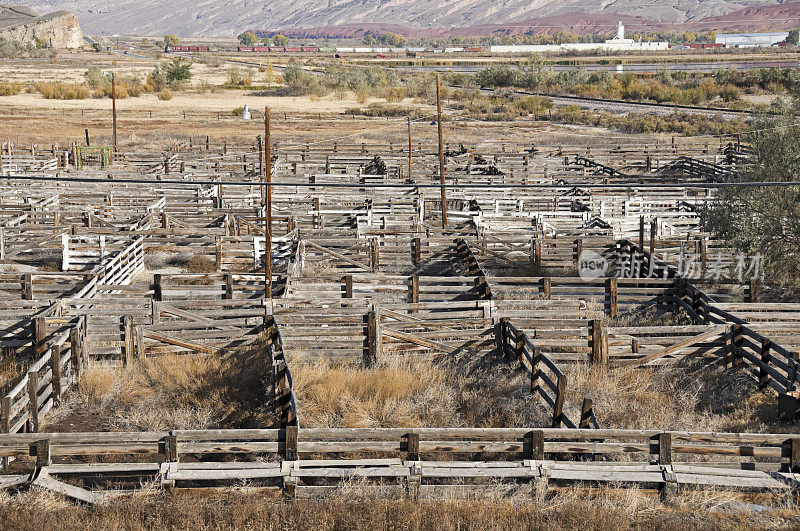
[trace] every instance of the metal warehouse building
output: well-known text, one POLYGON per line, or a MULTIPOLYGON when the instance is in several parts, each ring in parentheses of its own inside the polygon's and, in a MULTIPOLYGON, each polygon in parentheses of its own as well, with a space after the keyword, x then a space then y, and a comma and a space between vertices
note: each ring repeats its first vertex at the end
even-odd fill
POLYGON ((744 33, 716 34, 716 44, 721 44, 726 47, 748 47, 771 46, 785 40, 788 36, 788 32, 772 32, 768 33, 744 33))

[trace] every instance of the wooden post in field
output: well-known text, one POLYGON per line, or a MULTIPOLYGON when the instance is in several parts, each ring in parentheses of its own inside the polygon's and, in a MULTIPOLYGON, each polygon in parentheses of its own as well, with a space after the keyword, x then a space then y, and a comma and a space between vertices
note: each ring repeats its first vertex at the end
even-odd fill
POLYGON ((219 236, 215 236, 215 271, 220 273, 222 266, 222 238, 219 236))
POLYGON ((233 290, 233 281, 231 273, 226 273, 223 275, 224 287, 225 292, 224 295, 225 300, 232 300, 234 295, 233 290))
POLYGON ((538 401, 540 397, 540 373, 541 355, 541 351, 539 347, 534 347, 532 354, 530 386, 530 392, 535 395, 533 400, 538 401))
POLYGON ((50 361, 51 377, 53 405, 58 407, 61 403, 62 388, 61 353, 61 346, 54 344, 51 348, 51 356, 50 361))
POLYGON ((519 365, 524 368, 524 341, 525 337, 523 331, 518 329, 516 332, 515 343, 515 358, 519 365))
POLYGON ((762 365, 759 369, 759 380, 758 385, 760 389, 766 389, 769 385, 770 375, 767 369, 771 361, 771 349, 772 341, 766 338, 763 338, 761 343, 760 358, 762 365))
POLYGON ((550 277, 542 277, 541 281, 542 283, 542 299, 546 300, 550 300, 552 291, 552 281, 550 277))
POLYGON ((605 366, 607 363, 606 349, 604 347, 604 342, 603 325, 602 320, 598 319, 590 321, 591 336, 592 344, 592 364, 597 365, 605 366))
POLYGON ((162 280, 162 274, 154 274, 154 288, 153 301, 163 301, 162 280))
POLYGON ((22 290, 22 296, 23 300, 33 300, 32 273, 26 273, 23 275, 22 290))
POLYGON ((443 142, 441 103, 441 87, 439 74, 436 78, 437 116, 438 139, 439 157, 439 168, 441 191, 441 206, 442 228, 447 229, 447 211, 445 183, 445 164, 443 142))
POLYGON ((419 296, 420 290, 420 281, 418 275, 413 275, 411 278, 410 291, 410 295, 411 303, 415 304, 419 303, 420 295, 419 296))
POLYGON ((284 442, 284 459, 287 460, 293 461, 298 459, 298 425, 289 425, 284 428, 285 437, 284 442))
POLYGON ((412 263, 414 267, 418 267, 421 262, 421 240, 418 236, 412 239, 412 263))
POLYGON ((46 350, 46 344, 45 344, 47 332, 46 328, 47 328, 45 317, 35 317, 33 323, 34 330, 33 347, 34 353, 37 358, 44 354, 46 350))
POLYGON ((407 176, 410 182, 412 178, 412 163, 413 159, 412 150, 412 129, 411 124, 412 126, 411 118, 409 117, 407 118, 408 122, 408 171, 407 176))
POLYGON ((27 391, 29 400, 28 405, 28 415, 29 413, 28 426, 30 432, 39 432, 39 421, 38 386, 39 380, 38 375, 38 371, 29 371, 28 374, 27 391))
POLYGON ((640 215, 639 220, 639 234, 638 243, 639 251, 642 252, 644 251, 644 215, 640 215))
POLYGON ((368 313, 368 357, 366 361, 367 366, 373 366, 381 355, 382 353, 382 337, 380 321, 380 309, 373 307, 368 313))
POLYGON ((618 282, 616 277, 609 277, 606 282, 606 290, 608 295, 609 307, 609 318, 613 319, 617 317, 618 313, 618 282))
POLYGON ((580 257, 582 253, 583 249, 583 240, 584 239, 580 238, 575 240, 574 245, 575 243, 575 257, 574 259, 576 267, 580 267, 580 257))
POLYGON ((561 426, 563 419, 563 407, 565 399, 566 389, 566 376, 560 372, 557 376, 557 392, 553 409, 552 426, 554 428, 558 428, 561 426))
POLYGON ((79 382, 82 373, 81 350, 79 330, 77 326, 70 329, 70 362, 72 367, 73 383, 79 382))
POLYGON ((353 275, 349 274, 344 277, 345 285, 345 289, 344 298, 350 299, 353 298, 353 275))
POLYGON ((649 253, 649 268, 648 273, 651 277, 654 273, 655 261, 655 244, 657 229, 657 219, 653 219, 651 222, 650 232, 649 253))
POLYGON ((134 339, 133 318, 130 314, 123 317, 123 328, 124 348, 125 352, 124 359, 124 364, 127 366, 133 362, 134 356, 134 339))
POLYGON ((407 453, 406 458, 407 461, 418 461, 420 458, 420 438, 418 433, 412 431, 408 433, 404 436, 406 445, 405 443, 407 453))
POLYGON ((748 303, 757 303, 759 299, 759 281, 755 279, 751 279, 748 283, 748 303))
POLYGON ((500 359, 506 359, 505 346, 505 336, 507 329, 506 325, 508 320, 507 318, 500 318, 495 325, 495 345, 497 352, 497 354, 500 359))
POLYGON ((578 429, 586 429, 590 428, 590 424, 593 413, 593 402, 590 398, 584 397, 581 408, 581 414, 578 429))
POLYGON ((731 359, 732 367, 736 368, 741 367, 744 363, 744 358, 742 354, 743 330, 743 325, 739 324, 733 324, 731 327, 731 359))

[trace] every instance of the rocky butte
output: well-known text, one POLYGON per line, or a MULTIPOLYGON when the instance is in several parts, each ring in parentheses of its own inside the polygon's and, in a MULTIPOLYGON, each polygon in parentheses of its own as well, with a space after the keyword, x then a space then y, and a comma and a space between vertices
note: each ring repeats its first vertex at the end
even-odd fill
POLYGON ((77 19, 73 14, 65 11, 57 11, 41 16, 30 8, 23 6, 0 4, 0 38, 25 44, 35 42, 40 39, 49 47, 60 49, 78 48, 84 45, 83 34, 77 19))

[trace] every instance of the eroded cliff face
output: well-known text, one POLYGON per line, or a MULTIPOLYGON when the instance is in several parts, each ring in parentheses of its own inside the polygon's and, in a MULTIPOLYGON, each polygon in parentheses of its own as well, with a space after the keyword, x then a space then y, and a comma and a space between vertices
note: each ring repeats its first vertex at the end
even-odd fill
POLYGON ((37 39, 41 39, 50 47, 58 49, 69 49, 78 48, 84 45, 83 34, 78 21, 74 15, 65 11, 57 11, 40 17, 29 9, 18 6, 0 6, 0 38, 23 43, 36 42, 37 39))

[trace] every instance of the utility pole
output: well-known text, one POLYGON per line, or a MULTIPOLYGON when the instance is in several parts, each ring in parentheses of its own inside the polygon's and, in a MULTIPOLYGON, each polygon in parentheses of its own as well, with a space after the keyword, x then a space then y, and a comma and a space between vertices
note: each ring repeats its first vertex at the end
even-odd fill
POLYGON ((272 201, 271 174, 271 149, 270 126, 270 109, 266 106, 264 115, 265 123, 264 168, 265 173, 264 178, 266 185, 265 222, 265 297, 272 300, 272 268, 271 255, 272 233, 272 222, 271 205, 272 201))
POLYGON ((443 144, 442 119, 441 104, 441 90, 440 77, 437 73, 436 80, 437 112, 438 142, 439 144, 439 167, 441 190, 441 206, 442 228, 447 228, 447 208, 446 201, 445 178, 445 166, 443 144))
POLYGON ((117 152, 117 121, 116 104, 115 81, 115 73, 112 72, 111 76, 112 92, 112 113, 113 135, 113 152, 115 156, 117 152))
POLYGON ((408 175, 409 182, 412 177, 412 135, 411 126, 412 122, 410 117, 408 117, 408 175))

